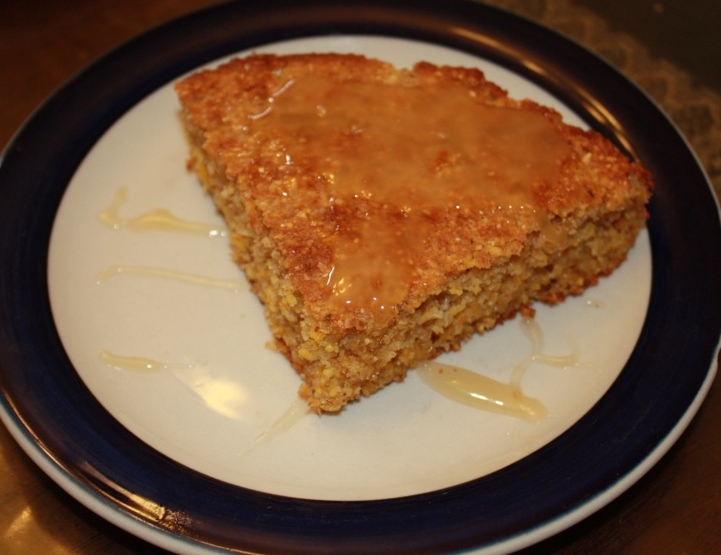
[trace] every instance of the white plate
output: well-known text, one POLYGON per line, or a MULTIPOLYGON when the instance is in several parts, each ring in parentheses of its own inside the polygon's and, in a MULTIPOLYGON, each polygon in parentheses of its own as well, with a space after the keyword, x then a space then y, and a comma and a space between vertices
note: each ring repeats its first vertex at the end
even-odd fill
MULTIPOLYGON (((231 262, 227 238, 193 236, 180 232, 114 230, 103 225, 98 216, 122 189, 129 199, 119 208, 120 216, 133 217, 162 208, 191 221, 222 229, 223 224, 194 175, 185 170, 188 148, 178 116, 179 105, 170 83, 143 100, 111 127, 86 157, 69 185, 55 221, 49 256, 49 287, 53 313, 62 339, 75 368, 98 400, 130 431, 167 456, 195 470, 233 484, 280 495, 325 500, 381 499, 428 492, 472 480, 512 463, 549 442, 571 426, 598 401, 618 375, 636 343, 646 313, 651 281, 650 247, 645 231, 623 268, 584 295, 554 307, 539 306, 536 320, 544 335, 543 352, 549 354, 579 353, 576 367, 563 368, 532 362, 521 382, 525 394, 541 401, 550 415, 534 423, 457 404, 430 390, 414 372, 403 385, 394 385, 334 416, 307 415, 271 440, 257 442, 296 402, 299 380, 285 359, 265 346, 271 339, 259 303, 243 281, 235 290, 133 271, 139 268, 170 271, 229 282, 242 280, 242 272, 231 262), (154 372, 133 371, 104 362, 99 355, 104 350, 124 356, 143 357, 169 365, 154 372), (99 281, 98 275, 115 266, 127 271, 99 281)), ((460 66, 477 66, 517 98, 529 98, 553 105, 575 124, 582 123, 567 108, 529 82, 502 68, 447 48, 401 39, 356 36, 303 39, 268 45, 259 50, 278 53, 359 52, 406 66, 421 60, 460 66)), ((439 359, 475 371, 509 384, 512 371, 531 355, 531 342, 521 329, 520 318, 470 342, 462 351, 439 359)))

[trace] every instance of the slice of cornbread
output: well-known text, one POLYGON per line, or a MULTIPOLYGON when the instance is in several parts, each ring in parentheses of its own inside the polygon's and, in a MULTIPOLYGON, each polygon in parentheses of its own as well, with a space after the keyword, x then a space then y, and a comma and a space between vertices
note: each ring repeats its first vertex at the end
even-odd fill
POLYGON ((412 70, 401 70, 383 62, 354 55, 310 54, 286 56, 252 55, 188 77, 176 84, 192 152, 191 164, 228 223, 235 256, 262 302, 277 345, 303 379, 300 394, 316 412, 332 412, 405 376, 409 368, 458 346, 474 333, 486 331, 537 301, 555 303, 581 292, 621 264, 647 218, 646 206, 652 186, 648 171, 628 159, 599 134, 564 125, 558 112, 527 100, 515 101, 477 70, 418 63, 412 70))

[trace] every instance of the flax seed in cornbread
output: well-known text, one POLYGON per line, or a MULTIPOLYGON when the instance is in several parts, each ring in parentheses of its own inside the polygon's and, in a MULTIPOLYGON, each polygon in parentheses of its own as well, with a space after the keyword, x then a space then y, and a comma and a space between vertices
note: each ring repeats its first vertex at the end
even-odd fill
POLYGON ((520 311, 531 312, 533 302, 556 303, 591 286, 621 264, 645 223, 652 182, 648 172, 595 132, 564 125, 558 112, 527 100, 514 100, 476 69, 441 67, 421 62, 409 71, 356 55, 312 54, 287 56, 253 55, 190 76, 176 85, 192 152, 192 165, 229 225, 234 255, 261 301, 277 344, 304 381, 299 392, 316 412, 334 412, 394 381, 402 381, 409 369, 446 351, 457 350, 472 334, 485 332, 520 311))

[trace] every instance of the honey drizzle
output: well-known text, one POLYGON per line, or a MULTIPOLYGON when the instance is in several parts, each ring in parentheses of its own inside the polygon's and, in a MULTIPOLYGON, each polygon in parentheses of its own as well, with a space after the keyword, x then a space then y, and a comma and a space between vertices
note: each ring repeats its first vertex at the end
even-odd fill
MULTIPOLYGON (((129 355, 120 355, 104 349, 99 352, 99 359, 108 366, 114 369, 139 373, 153 373, 163 371, 190 370, 195 368, 194 364, 172 363, 165 363, 152 358, 129 355)), ((256 446, 272 440, 292 428, 302 418, 313 413, 305 401, 297 398, 270 426, 269 428, 259 434, 242 452, 247 452, 256 446)))
POLYGON ((200 235, 212 238, 227 236, 227 230, 203 223, 190 221, 179 218, 166 209, 155 209, 132 218, 122 218, 119 214, 120 207, 127 199, 127 189, 121 187, 116 192, 110 205, 98 213, 99 220, 108 227, 115 230, 126 229, 133 231, 172 231, 200 235))
POLYGON ((531 353, 515 366, 508 383, 501 382, 466 369, 433 361, 421 364, 417 369, 422 380, 435 391, 455 401, 472 407, 522 419, 531 422, 537 422, 547 417, 549 410, 537 399, 526 396, 521 389, 522 378, 531 363, 536 362, 563 368, 578 366, 579 360, 576 345, 570 354, 557 356, 543 353, 543 337, 541 328, 533 319, 525 318, 521 320, 521 329, 531 342, 531 353))
POLYGON ((308 415, 313 414, 306 402, 300 399, 296 399, 280 417, 273 422, 269 428, 257 436, 251 446, 259 445, 275 438, 287 431, 297 423, 301 419, 308 415))
POLYGON ((242 280, 228 279, 219 279, 163 268, 143 266, 125 265, 112 265, 98 273, 96 279, 98 284, 102 283, 115 276, 120 275, 129 275, 161 278, 175 280, 193 284, 232 290, 240 290, 245 288, 245 284, 242 280))
POLYGON ((444 364, 434 361, 429 361, 419 366, 418 370, 423 381, 438 393, 454 401, 476 408, 522 419, 531 422, 538 422, 547 416, 547 409, 539 400, 526 396, 514 383, 504 383, 456 366, 444 364))
POLYGON ((570 148, 543 113, 527 110, 516 110, 476 101, 474 93, 461 86, 428 84, 418 87, 354 81, 351 87, 324 77, 306 76, 288 81, 268 98, 268 104, 244 122, 250 131, 278 145, 276 154, 288 160, 277 179, 284 180, 283 194, 306 186, 321 192, 320 202, 329 204, 329 212, 323 215, 335 229, 328 241, 334 251, 328 270, 322 277, 326 285, 324 293, 332 309, 370 311, 379 322, 390 320, 405 296, 418 266, 424 263, 429 243, 439 240, 429 232, 433 221, 464 222, 466 234, 479 234, 473 226, 493 226, 492 233, 504 236, 497 226, 536 228, 542 239, 560 249, 568 239, 537 204, 533 189, 540 183, 551 183, 559 179, 561 162, 571 154, 570 148), (295 160, 305 161, 296 168, 295 160))
POLYGON ((99 353, 99 358, 107 365, 115 369, 146 373, 168 370, 188 370, 194 368, 193 364, 170 363, 164 363, 150 358, 134 356, 119 355, 104 349, 99 353))

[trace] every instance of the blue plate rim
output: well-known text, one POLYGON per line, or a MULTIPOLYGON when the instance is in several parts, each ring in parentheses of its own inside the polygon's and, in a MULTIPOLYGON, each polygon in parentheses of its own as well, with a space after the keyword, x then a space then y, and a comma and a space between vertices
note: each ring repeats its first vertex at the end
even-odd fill
POLYGON ((75 497, 115 524, 163 547, 185 552, 201 550, 299 554, 342 550, 346 553, 437 553, 471 549, 502 550, 538 540, 569 525, 616 497, 667 451, 694 415, 714 377, 721 326, 721 301, 714 296, 721 269, 709 251, 721 252, 719 213, 705 175, 683 137, 663 113, 635 85, 595 55, 557 33, 502 10, 467 1, 418 2, 362 0, 349 7, 325 0, 275 1, 222 4, 165 24, 124 44, 77 75, 44 103, 7 146, 0 169, 0 266, 0 416, 15 438, 42 469, 75 497), (651 168, 658 180, 648 226, 653 255, 653 282, 647 321, 627 365, 607 394, 570 431, 518 463, 471 482, 428 494, 379 501, 335 502, 286 498, 231 486, 187 469, 140 442, 115 421, 89 393, 66 357, 52 320, 46 284, 46 255, 54 214, 74 170, 101 134, 132 106, 160 86, 211 60, 269 42, 328 34, 394 36, 428 41, 470 52, 510 68, 557 95, 589 123, 651 168), (701 232, 707 240, 703 246, 693 239, 701 232), (685 189, 674 186, 683 176, 685 189), (612 462, 598 466, 600 457, 612 462))

